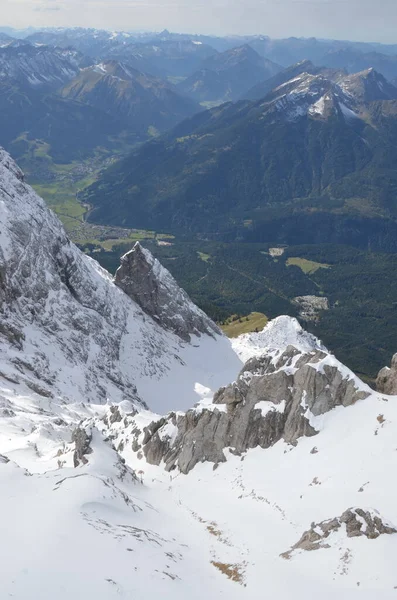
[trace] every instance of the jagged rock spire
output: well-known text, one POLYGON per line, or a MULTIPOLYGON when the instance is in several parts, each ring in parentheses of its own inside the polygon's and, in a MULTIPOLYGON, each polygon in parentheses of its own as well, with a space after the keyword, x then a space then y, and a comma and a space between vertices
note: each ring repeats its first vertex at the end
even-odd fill
POLYGON ((116 273, 114 283, 141 307, 143 311, 149 315, 163 327, 174 332, 185 341, 189 341, 192 334, 198 335, 203 334, 213 335, 217 334, 221 335, 219 328, 199 309, 193 304, 186 292, 182 290, 172 276, 149 251, 136 242, 133 248, 121 258, 121 264, 116 273))

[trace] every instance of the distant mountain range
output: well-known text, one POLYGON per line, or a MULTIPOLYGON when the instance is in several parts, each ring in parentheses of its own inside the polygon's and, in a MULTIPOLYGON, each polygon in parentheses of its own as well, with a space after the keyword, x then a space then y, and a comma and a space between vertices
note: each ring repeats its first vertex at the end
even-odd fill
POLYGON ((168 82, 153 77, 135 70, 121 63, 114 61, 109 61, 82 70, 79 75, 66 84, 60 92, 61 98, 74 100, 101 110, 113 117, 127 123, 142 134, 147 134, 149 127, 162 131, 177 123, 198 111, 199 107, 191 100, 184 96, 168 82))
POLYGON ((15 40, 0 48, 0 82, 19 85, 26 89, 30 88, 52 90, 56 89, 79 73, 82 56, 77 51, 70 49, 52 48, 33 45, 24 41, 15 40))
MULTIPOLYGON (((72 46, 84 54, 93 58, 113 58, 118 59, 133 55, 147 61, 146 65, 147 69, 161 69, 165 72, 187 76, 203 66, 199 64, 201 60, 206 60, 211 55, 249 44, 258 54, 285 67, 303 60, 310 60, 318 66, 342 67, 354 72, 373 66, 386 77, 390 77, 390 70, 397 76, 394 62, 397 55, 397 44, 384 44, 310 38, 297 38, 273 39, 267 36, 231 36, 221 37, 173 33, 166 30, 158 33, 152 32, 143 33, 76 28, 50 28, 42 30, 21 32, 3 28, 7 36, 26 37, 30 42, 65 47, 72 46)), ((153 75, 161 75, 157 70, 153 75)))
POLYGON ((113 199, 112 173, 107 173, 91 193, 95 207, 90 218, 107 222, 105 199, 109 191, 111 205, 121 200, 132 181, 133 194, 129 194, 120 213, 116 205, 111 217, 114 222, 136 224, 135 220, 152 226, 256 239, 265 234, 267 221, 280 220, 280 231, 271 229, 277 239, 287 239, 291 232, 285 233, 284 219, 290 219, 290 207, 309 218, 320 218, 318 209, 307 208, 316 202, 330 210, 336 222, 344 210, 361 218, 394 219, 392 158, 394 154, 395 89, 391 82, 397 79, 397 46, 296 38, 275 41, 265 36, 223 38, 176 34, 168 32, 138 34, 75 28, 53 30, 14 32, 7 29, 0 37, 0 142, 26 165, 33 157, 68 162, 96 155, 98 149, 111 157, 120 150, 124 155, 136 145, 166 132, 165 136, 134 152, 134 157, 114 168, 116 173, 128 169, 117 200, 113 199), (241 99, 208 112, 201 109, 241 99), (385 168, 391 168, 389 183, 381 176, 385 168), (297 209, 297 203, 309 198, 307 207, 297 209), (12 32, 25 38, 17 40, 10 38, 12 32))
POLYGON ((127 67, 161 79, 165 79, 178 86, 180 91, 206 107, 241 98, 259 98, 260 85, 276 74, 278 70, 305 60, 311 61, 314 67, 328 67, 353 73, 373 67, 391 81, 397 79, 397 45, 297 38, 275 40, 265 36, 230 36, 222 37, 172 33, 168 31, 144 33, 77 28, 48 28, 41 30, 15 30, 5 27, 0 30, 0 45, 9 44, 13 38, 20 38, 33 45, 58 47, 68 50, 72 48, 80 54, 80 66, 87 67, 103 62, 115 61, 123 63, 127 67), (257 92, 247 92, 258 84, 257 92))
POLYGON ((254 85, 273 76, 281 70, 280 66, 262 57, 247 44, 212 56, 201 65, 201 69, 195 72, 177 87, 198 101, 221 101, 237 100, 243 91, 248 90, 254 85))
POLYGON ((98 59, 109 59, 134 61, 135 65, 130 65, 155 75, 167 76, 187 76, 197 69, 201 62, 217 52, 214 48, 199 41, 188 39, 171 39, 162 37, 146 40, 132 34, 92 30, 67 29, 65 30, 41 31, 28 36, 27 40, 31 42, 63 47, 74 47, 87 56, 98 59))
POLYGON ((113 61, 95 63, 75 49, 38 45, 25 40, 13 40, 0 47, 0 142, 26 163, 39 147, 45 149, 44 154, 59 162, 68 162, 95 154, 96 148, 103 148, 111 153, 119 147, 128 146, 164 131, 199 110, 199 106, 168 82, 133 69, 130 65, 113 61))
POLYGON ((89 218, 96 222, 128 225, 183 233, 218 236, 224 239, 240 239, 288 243, 335 242, 350 243, 366 247, 370 242, 378 248, 397 249, 397 207, 395 202, 397 146, 397 89, 372 69, 353 75, 326 70, 313 73, 301 72, 306 65, 297 65, 283 74, 278 75, 278 86, 259 101, 228 104, 196 115, 162 137, 139 148, 129 157, 106 172, 101 179, 85 192, 85 200, 94 206, 89 218))

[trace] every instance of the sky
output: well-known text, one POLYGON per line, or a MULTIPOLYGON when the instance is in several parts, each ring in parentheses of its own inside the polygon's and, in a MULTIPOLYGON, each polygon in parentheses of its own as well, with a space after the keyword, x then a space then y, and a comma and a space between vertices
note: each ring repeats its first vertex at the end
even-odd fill
POLYGON ((277 38, 293 36, 300 37, 316 37, 397 43, 397 0, 201 0, 0 0, 0 26, 12 26, 16 28, 54 26, 76 26, 136 31, 141 30, 159 31, 166 28, 176 32, 218 34, 262 34, 277 38))

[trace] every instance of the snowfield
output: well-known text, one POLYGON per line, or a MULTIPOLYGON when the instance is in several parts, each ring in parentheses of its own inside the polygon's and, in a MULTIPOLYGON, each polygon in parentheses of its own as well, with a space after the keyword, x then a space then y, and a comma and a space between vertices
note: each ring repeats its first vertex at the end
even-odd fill
POLYGON ((214 470, 212 463, 198 464, 187 476, 145 463, 127 442, 135 424, 145 427, 156 417, 148 410, 131 417, 134 405, 126 401, 120 405, 121 420, 108 425, 103 418, 110 414, 111 406, 75 404, 59 406, 36 395, 19 396, 12 386, 2 390, 3 406, 0 424, 0 453, 11 461, 0 461, 1 507, 4 516, 0 554, 3 595, 25 600, 33 598, 66 600, 71 595, 101 599, 142 597, 202 598, 204 594, 210 598, 255 599, 265 588, 267 593, 283 600, 292 596, 300 600, 319 592, 323 598, 394 598, 397 584, 394 565, 397 548, 397 535, 382 535, 376 539, 348 538, 344 526, 327 540, 330 547, 309 552, 296 549, 287 560, 279 555, 289 551, 311 524, 335 517, 352 507, 378 511, 384 522, 397 526, 397 511, 395 497, 397 397, 376 394, 348 408, 337 407, 315 423, 320 432, 314 437, 300 438, 296 447, 280 442, 266 450, 257 448, 237 457, 227 451, 227 461, 214 470), (92 453, 87 455, 88 464, 73 468, 72 430, 80 422, 92 429, 92 453))

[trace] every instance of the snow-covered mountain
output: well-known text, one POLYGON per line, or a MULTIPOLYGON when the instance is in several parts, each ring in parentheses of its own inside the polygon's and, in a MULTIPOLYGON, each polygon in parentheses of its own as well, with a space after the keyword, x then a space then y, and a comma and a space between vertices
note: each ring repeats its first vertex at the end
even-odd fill
POLYGON ((20 600, 86 598, 103 599, 157 597, 196 600, 203 597, 251 600, 265 593, 281 600, 292 597, 302 600, 319 593, 323 599, 393 599, 396 592, 394 558, 397 548, 397 514, 395 494, 397 398, 383 393, 394 389, 396 359, 380 376, 381 392, 374 392, 330 354, 319 340, 302 330, 296 319, 281 317, 269 323, 261 333, 244 335, 231 343, 179 288, 168 272, 139 244, 124 256, 115 280, 69 241, 59 221, 23 180, 23 175, 7 153, 0 153, 0 509, 3 516, 0 555, 3 596, 20 600))
POLYGON ((264 99, 263 107, 266 112, 274 112, 291 121, 296 120, 307 114, 313 118, 322 118, 326 119, 335 114, 341 114, 345 119, 360 118, 365 112, 364 107, 368 102, 397 99, 397 89, 380 74, 371 69, 351 75, 341 74, 337 71, 313 73, 303 72, 273 89, 264 99))
POLYGON ((39 44, 57 46, 64 48, 73 47, 88 56, 97 57, 97 56, 110 51, 116 46, 127 44, 134 40, 135 36, 127 32, 114 32, 95 29, 88 29, 75 27, 73 28, 46 28, 42 30, 34 32, 28 36, 28 41, 35 44, 39 44))
POLYGON ((82 57, 77 51, 70 49, 63 49, 37 45, 33 45, 25 41, 17 40, 0 47, 0 81, 15 82, 19 84, 36 88, 40 87, 53 88, 59 87, 63 84, 77 75, 82 57))

